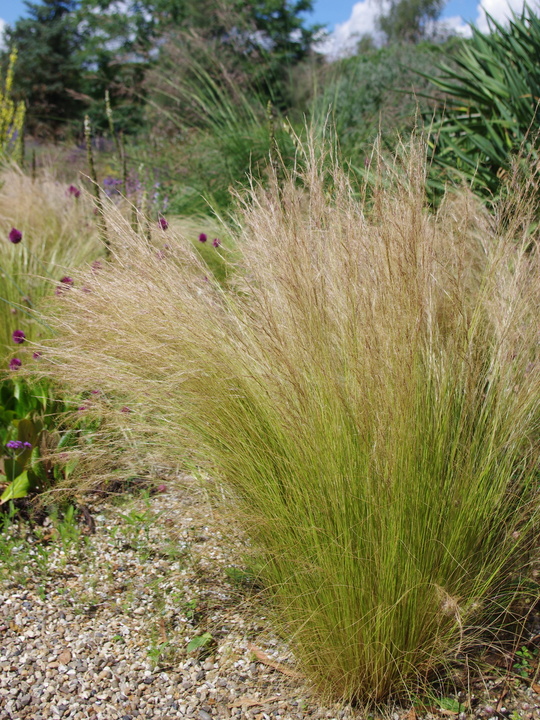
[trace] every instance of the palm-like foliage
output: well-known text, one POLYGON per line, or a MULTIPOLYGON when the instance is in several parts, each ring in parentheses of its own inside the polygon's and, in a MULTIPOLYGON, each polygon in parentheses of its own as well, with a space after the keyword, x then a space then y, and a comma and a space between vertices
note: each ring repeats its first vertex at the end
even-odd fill
MULTIPOLYGON (((472 37, 455 59, 453 67, 440 64, 441 75, 430 78, 434 85, 449 96, 443 115, 436 119, 432 127, 432 140, 435 170, 451 176, 457 173, 471 180, 476 190, 492 194, 497 192, 502 178, 510 169, 515 155, 527 156, 536 155, 538 104, 540 100, 540 66, 538 62, 540 51, 540 19, 526 5, 521 15, 514 15, 507 29, 488 16, 490 34, 484 34, 474 27, 472 37)), ((440 175, 434 182, 440 182, 440 175)))

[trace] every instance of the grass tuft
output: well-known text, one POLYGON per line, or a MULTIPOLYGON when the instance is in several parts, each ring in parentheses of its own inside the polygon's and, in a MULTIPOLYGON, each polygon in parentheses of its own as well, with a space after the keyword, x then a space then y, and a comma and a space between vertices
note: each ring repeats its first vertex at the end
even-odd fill
MULTIPOLYGON (((212 277, 192 242, 171 229, 167 255, 156 253, 154 242, 134 233, 119 215, 107 217, 114 259, 98 272, 88 273, 51 305, 46 319, 58 335, 44 346, 43 364, 53 376, 81 391, 101 390, 95 401, 112 423, 117 417, 144 452, 204 467, 228 484, 238 501, 239 514, 262 557, 261 576, 273 594, 282 633, 290 639, 300 663, 320 690, 353 701, 376 703, 438 675, 444 662, 467 650, 487 627, 497 628, 520 589, 537 525, 540 376, 538 357, 539 258, 528 220, 536 210, 526 199, 491 216, 466 192, 448 195, 436 215, 427 210, 425 150, 413 147, 390 165, 378 164, 381 182, 363 196, 331 161, 308 145, 297 170, 263 188, 255 186, 240 204, 241 228, 234 239, 234 274, 225 287, 212 277)), ((227 247, 214 248, 228 261, 227 247)))
POLYGON ((11 338, 14 330, 23 330, 28 341, 38 340, 50 332, 36 314, 35 310, 44 296, 54 293, 63 278, 70 275, 72 268, 95 259, 104 252, 95 234, 91 202, 74 186, 64 185, 57 182, 51 174, 44 172, 34 180, 15 167, 4 168, 0 174, 0 243, 2 250, 0 261, 0 355, 4 356, 18 349, 11 338), (9 234, 13 227, 22 234, 22 239, 16 244, 9 241, 9 234))

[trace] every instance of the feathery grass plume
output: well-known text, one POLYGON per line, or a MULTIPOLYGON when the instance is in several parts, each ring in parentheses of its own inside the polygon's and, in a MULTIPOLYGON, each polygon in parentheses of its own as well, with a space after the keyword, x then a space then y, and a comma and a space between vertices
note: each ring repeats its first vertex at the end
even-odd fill
POLYGON ((43 296, 53 293, 55 285, 75 267, 101 256, 102 246, 96 235, 92 215, 93 207, 88 197, 84 195, 75 200, 69 187, 60 184, 45 170, 34 179, 14 167, 0 171, 0 224, 3 229, 0 233, 1 254, 0 265, 0 354, 13 351, 13 331, 22 330, 30 342, 35 341, 47 332, 34 310, 43 296))
POLYGON ((426 680, 449 659, 475 642, 480 628, 497 625, 518 589, 538 516, 537 471, 540 411, 540 365, 538 361, 539 253, 525 251, 532 239, 523 231, 522 214, 500 225, 466 192, 448 197, 434 216, 425 207, 425 148, 414 148, 381 169, 386 179, 370 192, 367 206, 341 171, 311 145, 306 148, 301 171, 286 172, 282 188, 275 181, 266 189, 255 185, 240 206, 235 287, 223 287, 210 276, 190 240, 168 230, 169 253, 165 259, 118 214, 108 222, 122 242, 113 242, 115 259, 92 277, 77 278, 74 290, 59 297, 46 318, 58 335, 44 346, 42 359, 53 376, 84 392, 97 387, 116 400, 108 418, 122 417, 121 406, 128 405, 130 438, 139 438, 140 452, 160 452, 172 461, 197 463, 227 484, 237 499, 238 514, 262 557, 262 576, 274 598, 278 625, 292 645, 299 663, 321 691, 372 704, 426 680), (76 289, 86 283, 91 293, 76 289))

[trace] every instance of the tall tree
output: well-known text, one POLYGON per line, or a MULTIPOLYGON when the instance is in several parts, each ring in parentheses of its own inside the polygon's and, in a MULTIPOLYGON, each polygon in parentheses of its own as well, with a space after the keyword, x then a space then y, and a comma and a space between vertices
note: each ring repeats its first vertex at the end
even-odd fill
POLYGON ((82 73, 78 56, 78 50, 81 40, 74 12, 77 6, 76 0, 41 0, 41 2, 25 2, 28 10, 28 17, 21 19, 12 27, 8 26, 5 35, 8 48, 16 47, 18 51, 18 60, 15 71, 15 87, 28 105, 27 124, 32 132, 55 132, 69 120, 80 115, 84 106, 80 97, 82 73))
POLYGON ((277 89, 289 68, 303 59, 309 52, 317 27, 305 27, 305 14, 312 9, 313 0, 151 0, 26 0, 28 15, 6 31, 8 48, 15 46, 20 50, 15 84, 29 106, 28 120, 31 131, 50 130, 54 132, 71 120, 80 121, 83 112, 89 111, 96 125, 107 126, 103 102, 105 91, 109 90, 117 124, 127 130, 135 127, 142 117, 143 76, 148 67, 156 63, 169 37, 193 31, 214 43, 221 60, 225 55, 249 77, 249 85, 259 89, 271 86, 277 89))
POLYGON ((440 16, 446 0, 392 0, 382 3, 382 12, 378 19, 378 26, 386 36, 389 42, 397 42, 416 43, 433 35, 434 23, 440 16))
POLYGON ((193 30, 213 41, 218 41, 229 54, 233 52, 247 64, 257 65, 262 57, 272 79, 286 68, 299 62, 309 53, 314 36, 320 27, 306 27, 304 16, 312 10, 313 0, 194 0, 93 0, 81 0, 79 18, 88 35, 85 46, 88 61, 96 63, 99 55, 103 63, 104 53, 109 53, 109 61, 117 65, 126 59, 130 62, 155 59, 163 43, 162 38, 180 31, 193 30))
POLYGON ((237 36, 247 29, 254 29, 257 35, 249 37, 252 42, 265 45, 280 54, 284 53, 297 60, 307 52, 317 28, 306 28, 303 15, 312 11, 314 0, 201 0, 80 0, 79 18, 105 44, 110 41, 123 51, 144 53, 153 49, 156 39, 172 30, 193 28, 207 31, 215 36, 224 33, 237 36))

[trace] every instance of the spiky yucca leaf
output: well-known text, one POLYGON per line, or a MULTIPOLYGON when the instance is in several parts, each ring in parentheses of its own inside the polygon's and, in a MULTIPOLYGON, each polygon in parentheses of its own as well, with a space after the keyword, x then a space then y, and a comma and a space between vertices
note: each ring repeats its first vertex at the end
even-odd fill
POLYGON ((441 177, 466 177, 478 192, 493 194, 499 190, 501 181, 510 170, 516 152, 533 159, 537 157, 537 121, 540 98, 540 19, 527 5, 520 16, 514 14, 508 27, 504 27, 488 16, 489 33, 483 33, 474 26, 472 38, 464 43, 461 52, 454 60, 456 66, 440 65, 441 75, 429 77, 434 85, 449 96, 443 113, 432 125, 432 144, 434 151, 434 182, 440 186, 441 177))

